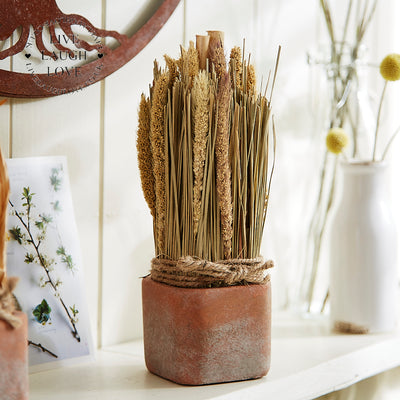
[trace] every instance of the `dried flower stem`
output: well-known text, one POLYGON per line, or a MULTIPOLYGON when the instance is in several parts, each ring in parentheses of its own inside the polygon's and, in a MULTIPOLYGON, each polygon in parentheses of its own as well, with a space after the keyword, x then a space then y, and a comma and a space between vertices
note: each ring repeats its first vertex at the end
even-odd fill
POLYGON ((224 257, 227 259, 231 257, 232 247, 232 205, 231 182, 231 174, 229 162, 229 124, 230 86, 230 79, 229 74, 225 72, 221 77, 219 84, 217 98, 217 108, 218 112, 216 144, 216 149, 215 147, 217 181, 216 181, 219 205, 221 212, 221 222, 224 251, 224 257))
POLYGON ((45 353, 47 353, 53 357, 56 358, 58 358, 58 356, 39 343, 36 343, 30 340, 28 340, 28 346, 31 346, 36 348, 45 353))
POLYGON ((42 267, 45 272, 47 278, 46 283, 50 285, 56 296, 60 302, 65 312, 72 327, 71 333, 78 342, 82 341, 81 340, 79 333, 77 329, 75 320, 73 316, 68 308, 62 298, 57 284, 54 280, 51 275, 51 271, 47 265, 45 258, 39 249, 42 243, 41 240, 34 238, 31 228, 31 215, 30 215, 32 204, 28 194, 24 199, 26 202, 26 212, 21 215, 17 210, 13 203, 9 200, 8 202, 12 208, 15 215, 18 219, 22 225, 25 230, 28 237, 28 242, 33 248, 41 267, 42 267), (26 215, 24 220, 23 215, 26 215))
POLYGON ((194 234, 196 235, 198 231, 198 226, 200 218, 201 208, 201 202, 203 186, 204 168, 205 164, 207 139, 209 128, 209 93, 210 91, 207 72, 203 71, 194 79, 192 94, 193 99, 192 103, 193 109, 192 113, 194 126, 193 131, 193 170, 194 176, 193 199, 194 234))
POLYGON ((380 121, 381 114, 384 97, 386 90, 388 81, 386 79, 384 85, 382 92, 379 104, 375 131, 374 140, 374 145, 373 150, 372 161, 375 162, 376 160, 376 156, 377 142, 379 129, 380 121))

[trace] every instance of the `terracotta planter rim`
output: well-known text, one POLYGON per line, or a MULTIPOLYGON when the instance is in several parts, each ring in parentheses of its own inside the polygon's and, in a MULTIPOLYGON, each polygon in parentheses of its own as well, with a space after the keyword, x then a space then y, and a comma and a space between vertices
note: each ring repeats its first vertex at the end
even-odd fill
MULTIPOLYGON (((172 285, 155 280, 150 276, 152 275, 149 275, 142 278, 143 279, 150 278, 154 283, 165 286, 179 289, 192 291, 194 290, 198 290, 202 291, 206 290, 225 289, 238 288, 236 287, 242 288, 240 287, 255 286, 264 286, 269 284, 270 280, 265 281, 267 282, 261 283, 253 283, 237 284, 226 286, 203 287, 193 287, 195 288, 187 287, 183 287, 172 285)), ((270 277, 270 274, 266 275, 270 277)))

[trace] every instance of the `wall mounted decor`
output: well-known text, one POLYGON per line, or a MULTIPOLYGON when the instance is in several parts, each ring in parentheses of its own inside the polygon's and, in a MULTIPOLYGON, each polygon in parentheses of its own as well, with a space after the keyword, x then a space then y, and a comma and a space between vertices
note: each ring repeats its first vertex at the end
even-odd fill
POLYGON ((147 22, 130 37, 119 32, 96 28, 88 19, 78 14, 64 14, 58 6, 55 0, 32 0, 24 2, 0 0, 0 40, 2 44, 0 51, 0 61, 16 55, 23 56, 23 70, 19 71, 0 69, 0 95, 5 97, 32 98, 49 97, 78 91, 104 78, 119 69, 138 54, 160 30, 177 6, 180 0, 164 0, 147 22), (106 37, 114 40, 113 45, 105 44, 106 37), (19 31, 19 37, 12 42, 11 38, 19 31), (80 34, 72 30, 72 26, 80 28, 80 34))

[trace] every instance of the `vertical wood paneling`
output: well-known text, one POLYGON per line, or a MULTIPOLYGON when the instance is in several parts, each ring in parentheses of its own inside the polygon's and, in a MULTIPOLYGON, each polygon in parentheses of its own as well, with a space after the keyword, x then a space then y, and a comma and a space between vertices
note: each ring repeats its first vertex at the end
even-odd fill
MULTIPOLYGON (((137 110, 140 99, 141 92, 148 92, 148 86, 152 79, 153 61, 156 57, 163 64, 162 56, 167 53, 177 57, 183 38, 183 6, 182 2, 167 23, 153 40, 139 55, 105 81, 105 120, 104 189, 104 233, 103 266, 103 321, 102 325, 103 345, 108 345, 141 336, 142 332, 141 317, 141 277, 148 273, 151 259, 154 255, 151 217, 142 195, 136 158, 136 144, 137 110)), ((128 3, 124 0, 107 2, 107 28, 114 28, 122 17, 114 10, 124 10, 125 15, 134 16, 138 8, 138 3, 128 3)))
POLYGON ((5 157, 9 157, 10 141, 10 121, 11 105, 11 101, 9 100, 4 105, 0 107, 0 146, 2 150, 5 157))
MULTIPOLYGON (((79 92, 53 98, 34 100, 13 100, 12 127, 12 139, 13 157, 21 157, 55 155, 66 155, 68 160, 72 194, 82 251, 84 270, 93 336, 97 335, 96 329, 98 292, 98 238, 99 164, 100 87, 99 83, 79 92)), ((97 26, 101 25, 101 4, 96 0, 89 0, 85 2, 77 0, 65 0, 56 2, 65 13, 77 13, 85 16, 97 26)))
MULTIPOLYGON (((11 148, 10 147, 10 123, 11 107, 12 101, 9 99, 7 103, 0 107, 0 146, 2 150, 5 157, 9 157, 11 148)), ((0 60, 0 68, 10 70, 11 62, 10 58, 4 60, 0 60)), ((7 47, 7 42, 3 44, 7 47)))

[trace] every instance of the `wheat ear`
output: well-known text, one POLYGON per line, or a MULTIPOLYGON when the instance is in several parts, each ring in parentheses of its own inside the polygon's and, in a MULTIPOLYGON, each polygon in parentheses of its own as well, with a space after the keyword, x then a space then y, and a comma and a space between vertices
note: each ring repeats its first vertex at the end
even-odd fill
POLYGON ((197 234, 200 217, 204 170, 206 155, 207 140, 209 128, 209 105, 210 91, 208 74, 204 71, 201 71, 194 80, 192 92, 192 100, 193 108, 192 112, 193 116, 193 138, 193 170, 194 176, 193 199, 193 211, 194 233, 197 234))
POLYGON ((218 201, 221 214, 221 226, 225 259, 231 258, 232 244, 232 204, 231 181, 231 174, 229 158, 229 116, 230 94, 231 90, 229 73, 225 72, 221 77, 218 88, 217 101, 217 110, 218 115, 217 124, 217 132, 215 149, 216 163, 216 170, 217 174, 216 178, 217 184, 218 201))
POLYGON ((152 95, 152 101, 150 115, 150 135, 151 147, 153 155, 153 167, 155 182, 156 206, 157 246, 160 253, 165 253, 165 233, 166 211, 166 177, 165 154, 165 109, 167 102, 169 79, 169 73, 164 71, 159 76, 154 85, 152 95))
POLYGON ((137 145, 138 161, 142 188, 145 199, 149 207, 151 214, 154 219, 156 216, 156 207, 155 184, 155 179, 153 169, 153 157, 151 149, 150 134, 150 100, 142 93, 139 109, 139 118, 137 138, 137 145))

